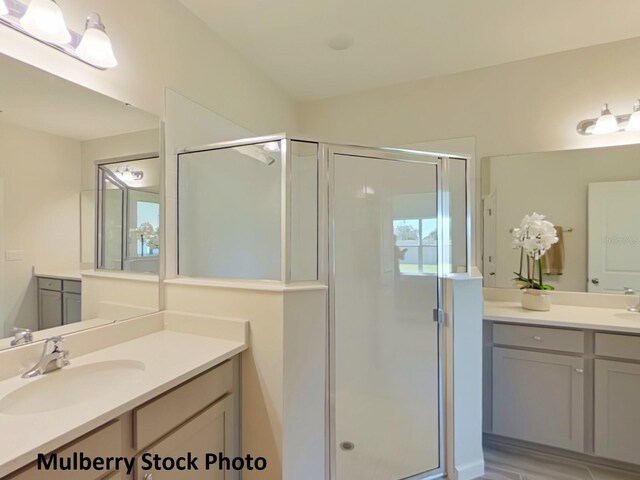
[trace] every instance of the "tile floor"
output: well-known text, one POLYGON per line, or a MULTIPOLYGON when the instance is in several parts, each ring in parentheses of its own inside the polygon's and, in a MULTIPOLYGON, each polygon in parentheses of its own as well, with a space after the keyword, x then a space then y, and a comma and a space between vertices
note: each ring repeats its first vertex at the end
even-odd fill
POLYGON ((513 447, 487 446, 485 450, 486 474, 478 480, 640 480, 640 473, 636 473, 598 466, 544 454, 533 453, 513 447))

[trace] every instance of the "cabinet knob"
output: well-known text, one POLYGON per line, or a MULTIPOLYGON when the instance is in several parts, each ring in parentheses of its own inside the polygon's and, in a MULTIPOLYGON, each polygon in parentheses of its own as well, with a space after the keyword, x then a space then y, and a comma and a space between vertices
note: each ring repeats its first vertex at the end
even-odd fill
POLYGON ((542 337, 538 335, 537 335, 533 336, 533 338, 534 340, 540 342, 538 341, 542 341, 542 337))
POLYGON ((584 373, 584 369, 580 368, 576 368, 575 371, 575 372, 579 374, 583 374, 584 373))

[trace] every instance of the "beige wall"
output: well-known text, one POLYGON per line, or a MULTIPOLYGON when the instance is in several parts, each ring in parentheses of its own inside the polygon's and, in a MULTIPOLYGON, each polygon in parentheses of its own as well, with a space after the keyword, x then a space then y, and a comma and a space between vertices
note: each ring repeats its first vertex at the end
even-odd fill
POLYGON ((10 29, 0 29, 0 52, 21 60, 74 82, 163 117, 164 87, 169 87, 184 94, 241 125, 261 133, 290 129, 295 126, 295 106, 291 99, 280 91, 269 79, 217 36, 201 21, 175 0, 67 0, 62 5, 69 28, 83 32, 85 17, 92 12, 100 12, 111 39, 120 65, 108 71, 99 71, 83 64, 10 29))
POLYGON ((0 122, 0 178, 3 184, 2 209, 3 220, 0 230, 4 247, 0 249, 0 270, 4 286, 1 303, 0 334, 9 332, 14 325, 37 329, 37 298, 36 283, 33 273, 33 266, 78 266, 80 252, 80 143, 75 141, 7 124, 0 122), (24 250, 24 260, 5 262, 5 250, 24 250))
POLYGON ((519 264, 519 251, 512 248, 510 229, 518 225, 523 216, 534 211, 544 214, 555 225, 573 228, 573 232, 564 234, 565 254, 565 267, 563 276, 547 276, 544 280, 561 290, 586 291, 587 271, 587 191, 589 183, 640 179, 640 145, 528 154, 490 158, 490 192, 496 192, 496 287, 514 287, 512 277, 519 264))
MULTIPOLYGON (((127 156, 160 152, 160 133, 159 129, 146 130, 119 135, 88 140, 81 143, 82 151, 82 190, 94 190, 96 185, 96 172, 95 161, 108 160, 127 156)), ((158 178, 155 185, 160 185, 160 179, 158 178)))
MULTIPOLYGON (((578 121, 596 116, 602 103, 609 102, 613 112, 628 113, 639 94, 640 72, 640 38, 555 54, 463 73, 435 78, 304 104, 299 107, 300 130, 308 134, 338 142, 384 145, 406 145, 434 140, 467 137, 476 137, 476 158, 495 155, 582 148, 618 144, 640 143, 640 133, 584 137, 575 133, 578 121)), ((476 235, 481 238, 481 215, 480 188, 477 188, 475 212, 479 220, 475 227, 476 235)))
POLYGON ((249 349, 242 354, 242 433, 243 451, 254 456, 262 456, 268 459, 268 469, 262 472, 243 472, 244 479, 283 480, 283 459, 282 438, 283 433, 284 357, 284 301, 282 292, 276 291, 244 290, 206 286, 165 284, 165 306, 167 310, 241 319, 250 321, 250 338, 249 349))
MULTIPOLYGON (((142 155, 152 153, 160 153, 161 147, 160 143, 161 137, 159 129, 153 129, 88 140, 81 143, 81 177, 82 183, 81 206, 82 223, 81 240, 81 259, 82 267, 86 269, 92 269, 94 265, 95 245, 96 234, 95 229, 95 213, 96 161, 106 160, 135 155, 142 155)), ((155 176, 155 185, 161 185, 160 175, 155 176)))

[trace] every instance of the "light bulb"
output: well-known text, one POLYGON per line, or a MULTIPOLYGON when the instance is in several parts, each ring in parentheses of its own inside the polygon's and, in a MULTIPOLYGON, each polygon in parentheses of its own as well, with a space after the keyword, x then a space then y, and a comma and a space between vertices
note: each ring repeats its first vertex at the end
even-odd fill
POLYGON ((9 13, 8 8, 4 0, 0 0, 0 15, 6 15, 9 13))
POLYGON ((31 0, 31 1, 24 15, 20 20, 20 23, 27 32, 37 38, 50 43, 63 44, 68 44, 71 40, 71 36, 68 30, 61 10, 54 0, 31 0))
POLYGON ((640 131, 640 99, 635 102, 633 108, 633 112, 630 117, 625 131, 640 131))
POLYGON ((601 116, 597 120, 595 126, 593 130, 593 134, 604 134, 616 132, 620 129, 616 118, 609 110, 608 104, 604 104, 601 110, 601 116))
POLYGON ((104 25, 102 23, 99 15, 94 13, 87 18, 85 32, 76 50, 76 52, 81 59, 90 64, 102 68, 110 68, 115 67, 118 63, 114 55, 110 39, 106 33, 104 25))

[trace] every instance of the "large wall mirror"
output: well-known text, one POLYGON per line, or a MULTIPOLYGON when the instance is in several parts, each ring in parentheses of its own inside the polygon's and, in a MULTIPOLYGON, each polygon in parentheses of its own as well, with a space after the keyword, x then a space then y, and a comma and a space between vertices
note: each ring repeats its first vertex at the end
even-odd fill
POLYGON ((535 212, 545 215, 556 228, 560 240, 553 254, 545 263, 545 281, 559 290, 581 292, 610 293, 624 293, 627 287, 640 292, 640 223, 637 212, 640 207, 640 144, 611 147, 514 155, 485 158, 483 166, 484 230, 483 267, 486 287, 515 288, 512 280, 519 264, 519 251, 512 248, 511 230, 519 225, 523 215, 535 212))
POLYGON ((160 123, 157 117, 8 57, 0 55, 0 244, 0 349, 119 320, 157 311, 158 301, 160 181, 161 163, 158 157, 160 142, 160 123), (101 172, 112 179, 114 188, 122 193, 119 214, 109 217, 110 236, 119 232, 122 247, 116 259, 108 258, 109 264, 98 264, 98 224, 101 213, 115 206, 103 206, 97 185, 101 172), (98 265, 125 272, 98 270, 98 265))

